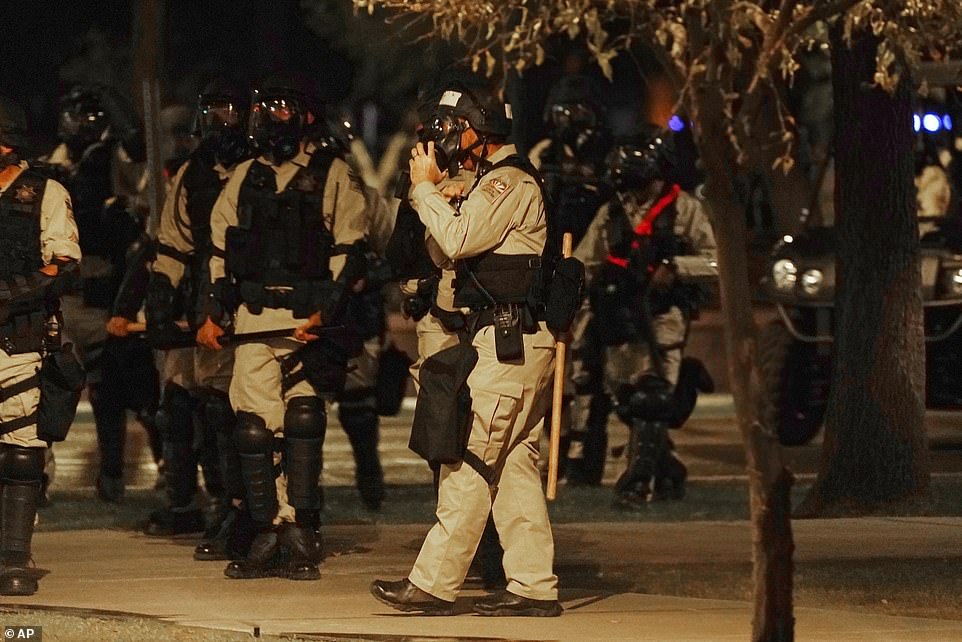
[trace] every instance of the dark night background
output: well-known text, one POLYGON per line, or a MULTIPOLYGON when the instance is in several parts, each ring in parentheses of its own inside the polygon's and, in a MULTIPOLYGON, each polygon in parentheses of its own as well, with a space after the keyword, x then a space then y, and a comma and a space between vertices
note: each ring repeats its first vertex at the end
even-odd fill
MULTIPOLYGON (((414 29, 397 36, 396 29, 384 24, 383 16, 354 15, 350 0, 201 1, 169 0, 163 3, 165 18, 158 28, 161 105, 191 104, 199 89, 212 77, 225 74, 253 82, 271 70, 294 69, 314 76, 335 110, 352 113, 357 124, 367 123, 364 138, 378 148, 389 135, 404 126, 404 113, 412 105, 419 82, 462 57, 457 45, 427 40, 412 44, 419 31, 414 29)), ((0 92, 26 106, 40 149, 53 145, 58 97, 78 83, 101 83, 116 86, 138 103, 135 67, 139 13, 149 0, 100 0, 96 2, 40 0, 26 1, 5 0, 0 9, 0 92)), ((545 66, 527 71, 522 82, 508 82, 508 95, 515 107, 517 140, 525 148, 543 135, 542 110, 549 87, 566 69, 579 68, 598 78, 604 88, 614 128, 625 129, 638 119, 637 112, 645 97, 644 63, 624 56, 615 61, 615 83, 608 83, 597 68, 584 62, 587 58, 580 44, 564 38, 552 43, 545 66)))

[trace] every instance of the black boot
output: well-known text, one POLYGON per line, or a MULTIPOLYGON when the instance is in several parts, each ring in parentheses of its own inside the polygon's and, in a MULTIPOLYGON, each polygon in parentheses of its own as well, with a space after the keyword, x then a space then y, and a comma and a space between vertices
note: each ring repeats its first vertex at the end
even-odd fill
POLYGON ((195 548, 194 559, 199 561, 240 560, 245 558, 249 552, 253 541, 257 534, 257 527, 251 518, 249 512, 241 507, 232 506, 216 532, 210 539, 201 543, 195 548))
POLYGON ((321 547, 318 528, 296 523, 285 523, 279 527, 278 537, 279 543, 287 554, 287 568, 284 576, 292 580, 317 580, 321 578, 318 566, 321 556, 321 547))
POLYGON ((252 543, 248 554, 243 560, 233 561, 229 563, 224 572, 225 576, 231 579, 253 579, 260 578, 281 576, 287 571, 280 559, 279 552, 278 531, 273 527, 266 527, 262 526, 252 543))
POLYGON ((651 486, 662 447, 660 443, 667 427, 662 424, 644 420, 636 420, 631 428, 628 447, 628 467, 615 484, 616 504, 622 508, 638 508, 646 505, 652 492, 651 486))
POLYGON ((669 447, 662 455, 656 468, 652 500, 658 501, 665 500, 679 500, 684 498, 685 492, 685 485, 688 473, 687 468, 669 447))

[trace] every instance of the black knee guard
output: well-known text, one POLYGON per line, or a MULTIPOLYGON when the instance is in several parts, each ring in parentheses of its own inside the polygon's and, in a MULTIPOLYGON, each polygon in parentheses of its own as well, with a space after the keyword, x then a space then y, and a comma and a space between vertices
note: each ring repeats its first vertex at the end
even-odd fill
POLYGON ((194 401, 187 389, 169 381, 164 390, 163 400, 156 414, 156 423, 163 440, 162 452, 165 465, 164 473, 168 500, 172 507, 183 507, 191 503, 197 490, 197 456, 194 446, 194 401))
POLYGON ((244 499, 244 488, 240 465, 240 460, 234 438, 236 418, 226 393, 216 390, 210 390, 206 398, 202 411, 205 424, 216 433, 216 445, 220 471, 227 496, 233 499, 244 499))
POLYGON ((369 398, 353 402, 340 402, 338 412, 339 420, 350 441, 356 466, 355 473, 356 484, 363 500, 368 507, 374 509, 379 508, 385 496, 382 468, 378 452, 379 432, 379 420, 374 405, 374 399, 369 398))
POLYGON ((656 473, 657 464, 669 449, 667 430, 674 404, 671 383, 664 379, 654 376, 644 376, 633 391, 623 391, 618 413, 620 418, 630 426, 627 469, 616 484, 616 490, 623 494, 647 497, 651 490, 650 485, 656 473))
POLYGON ((5 444, 0 447, 0 478, 3 484, 2 495, 0 502, 0 552, 6 564, 21 565, 29 561, 35 517, 38 505, 45 458, 44 448, 29 448, 5 444))
POLYGON ((261 523, 271 523, 277 513, 278 505, 275 480, 274 453, 274 435, 266 426, 266 422, 260 417, 250 412, 238 411, 235 440, 239 458, 247 505, 253 519, 261 523))
POLYGON ((321 456, 326 429, 326 415, 324 401, 317 397, 294 397, 288 404, 284 419, 285 453, 285 468, 287 475, 287 490, 288 500, 292 507, 303 510, 319 510, 321 506, 319 484, 322 461, 321 456))

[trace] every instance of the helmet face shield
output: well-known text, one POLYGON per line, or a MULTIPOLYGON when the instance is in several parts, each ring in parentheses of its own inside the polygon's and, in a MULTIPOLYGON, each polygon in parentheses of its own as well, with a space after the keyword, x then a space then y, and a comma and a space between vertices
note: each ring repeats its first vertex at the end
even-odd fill
POLYGON ((286 160, 294 156, 310 122, 310 113, 299 100, 288 97, 268 97, 255 94, 251 107, 248 134, 259 147, 269 152, 278 160, 286 160))
POLYGON ((595 128, 598 123, 598 117, 594 110, 585 104, 556 104, 551 106, 549 114, 552 126, 560 132, 571 131, 579 132, 595 128))
POLYGON ((197 114, 198 125, 197 129, 202 138, 206 138, 211 135, 216 134, 226 129, 239 129, 242 125, 245 110, 235 103, 224 101, 199 102, 197 114))
POLYGON ((73 140, 82 141, 89 144, 98 141, 101 137, 107 125, 105 113, 100 110, 66 109, 60 112, 58 122, 58 135, 63 141, 73 140))
POLYGON ((617 189, 643 189, 654 180, 664 178, 664 173, 658 153, 658 147, 661 143, 660 139, 656 139, 646 147, 631 145, 617 145, 610 154, 608 160, 608 173, 611 181, 617 189))

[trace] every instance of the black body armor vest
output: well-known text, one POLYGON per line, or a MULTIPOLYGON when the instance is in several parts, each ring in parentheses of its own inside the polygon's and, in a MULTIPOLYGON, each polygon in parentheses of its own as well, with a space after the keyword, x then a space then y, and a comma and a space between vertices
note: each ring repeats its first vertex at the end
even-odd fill
POLYGON ((323 211, 323 197, 329 171, 335 156, 323 150, 317 150, 312 155, 308 166, 300 169, 281 193, 276 193, 276 177, 272 168, 260 162, 251 165, 240 190, 238 206, 238 225, 228 228, 226 235, 226 270, 238 288, 240 299, 257 315, 264 307, 292 309, 297 317, 306 316, 318 309, 322 301, 330 295, 331 273, 329 264, 334 248, 333 233, 326 227, 323 211))
MULTIPOLYGON (((46 185, 46 177, 27 169, 21 173, 0 197, 0 279, 11 280, 30 276, 44 266, 40 239, 41 229, 40 224, 42 203, 46 185)), ((0 347, 9 354, 39 351, 42 347, 47 313, 43 300, 26 302, 26 308, 19 305, 7 311, 8 317, 0 327, 0 347)))
POLYGON ((40 269, 43 265, 40 240, 40 229, 41 207, 46 184, 45 178, 28 169, 21 173, 0 197, 0 278, 8 279, 18 275, 27 275, 40 269))

